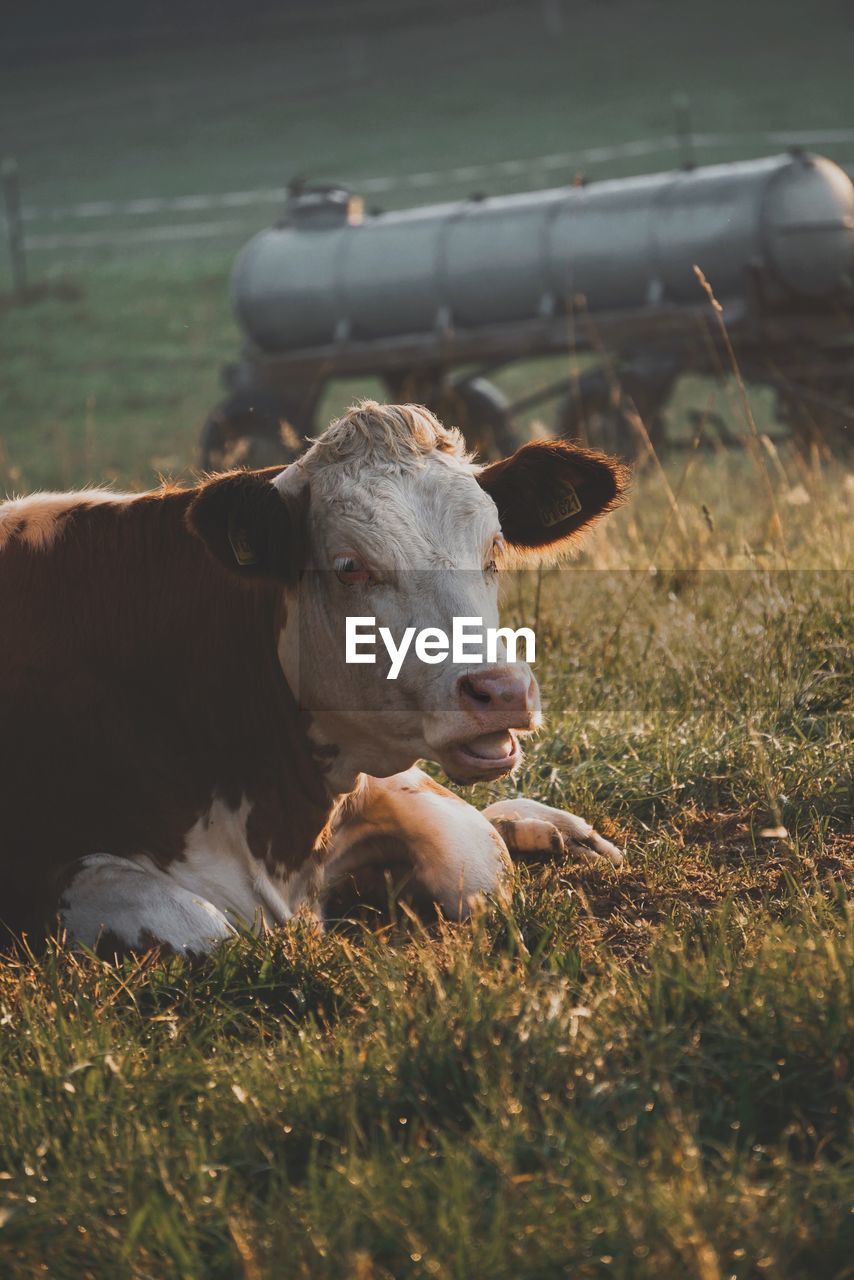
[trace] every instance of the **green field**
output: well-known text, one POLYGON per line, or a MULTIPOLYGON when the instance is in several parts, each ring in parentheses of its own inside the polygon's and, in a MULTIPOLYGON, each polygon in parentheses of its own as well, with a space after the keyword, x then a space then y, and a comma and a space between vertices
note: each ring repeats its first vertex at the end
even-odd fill
MULTIPOLYGON (((756 442, 743 456, 689 454, 639 466, 630 502, 599 529, 579 564, 507 595, 507 615, 535 611, 547 725, 522 766, 520 790, 582 814, 627 848, 627 866, 604 873, 567 864, 520 868, 511 905, 466 926, 300 929, 235 942, 200 964, 150 956, 117 967, 63 950, 0 964, 0 1276, 148 1280, 438 1277, 449 1280, 850 1280, 854 1247, 851 1213, 852 913, 851 642, 854 479, 844 460, 818 461, 756 442)), ((0 147, 19 154, 25 198, 32 206, 274 187, 299 171, 320 178, 405 174, 667 135, 674 93, 689 92, 697 131, 745 135, 741 154, 760 154, 763 131, 854 127, 848 5, 610 2, 564 5, 564 29, 546 31, 539 4, 435 24, 402 18, 333 41, 320 16, 291 33, 122 58, 41 63, 7 71, 0 84, 0 147)), ((273 210, 259 206, 223 236, 156 246, 34 248, 30 273, 49 288, 26 305, 0 297, 0 491, 105 481, 142 488, 162 473, 189 478, 199 425, 218 393, 218 369, 239 347, 226 296, 232 252, 273 210)), ((686 386, 672 412, 712 408, 752 435, 732 385, 686 386)), ((94 220, 28 223, 32 235, 94 233, 94 220)), ((665 152, 597 169, 613 173, 673 163, 665 152)), ((508 373, 513 390, 550 376, 539 364, 508 373)), ((97 234, 125 234, 129 219, 104 218, 97 234)), ((361 388, 332 388, 328 416, 361 388)), ((476 803, 512 793, 506 782, 475 792, 476 803)), ((761 429, 772 411, 764 395, 750 397, 761 429)))
MULTIPOLYGON (((204 964, 147 957, 118 968, 63 951, 0 969, 0 1274, 17 1277, 327 1277, 543 1280, 550 1277, 844 1279, 852 1261, 850 1124, 854 939, 846 891, 854 866, 850 762, 852 612, 850 482, 784 461, 771 472, 777 514, 768 503, 762 469, 742 475, 700 459, 670 501, 657 474, 639 477, 631 504, 601 529, 583 566, 542 579, 538 623, 547 728, 529 753, 519 783, 527 793, 585 814, 628 849, 628 865, 616 873, 563 864, 520 870, 511 909, 491 912, 472 925, 313 934, 300 928, 229 945, 204 964)), ((497 783, 474 799, 507 794, 497 783)))

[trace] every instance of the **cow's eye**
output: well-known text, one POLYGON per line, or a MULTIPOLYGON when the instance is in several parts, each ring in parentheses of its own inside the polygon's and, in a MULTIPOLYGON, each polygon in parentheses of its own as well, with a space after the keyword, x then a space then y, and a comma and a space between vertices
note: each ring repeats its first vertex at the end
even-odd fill
POLYGON ((334 566, 337 578, 346 585, 369 581, 371 577, 370 571, 362 562, 352 555, 341 555, 335 558, 334 566))

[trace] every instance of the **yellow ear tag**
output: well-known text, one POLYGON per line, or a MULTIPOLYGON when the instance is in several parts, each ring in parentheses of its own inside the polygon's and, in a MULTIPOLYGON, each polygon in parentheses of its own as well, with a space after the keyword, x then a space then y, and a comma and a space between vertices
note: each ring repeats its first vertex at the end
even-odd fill
POLYGON ((245 567, 257 564, 257 557, 251 543, 246 529, 230 527, 228 531, 228 539, 238 565, 245 567))
POLYGON ((582 505, 574 488, 567 483, 563 487, 563 493, 549 503, 540 507, 540 517, 544 527, 551 527, 582 511, 582 505))

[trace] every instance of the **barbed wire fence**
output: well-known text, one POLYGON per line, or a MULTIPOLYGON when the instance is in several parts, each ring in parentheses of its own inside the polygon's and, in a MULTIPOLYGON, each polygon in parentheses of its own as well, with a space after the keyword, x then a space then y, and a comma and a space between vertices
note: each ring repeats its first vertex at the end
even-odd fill
MULTIPOLYGON (((147 194, 125 200, 96 200, 53 206, 29 204, 19 192, 18 209, 5 211, 6 239, 33 252, 91 251, 236 240, 272 220, 270 210, 283 211, 290 191, 286 185, 250 189, 177 195, 147 194)), ((768 132, 747 134, 692 133, 687 139, 677 133, 524 158, 400 174, 361 177, 342 174, 341 183, 367 198, 384 197, 393 208, 474 194, 480 183, 501 191, 563 185, 617 163, 655 161, 666 163, 674 155, 682 164, 699 158, 715 160, 772 149, 843 147, 854 143, 854 129, 768 132)))

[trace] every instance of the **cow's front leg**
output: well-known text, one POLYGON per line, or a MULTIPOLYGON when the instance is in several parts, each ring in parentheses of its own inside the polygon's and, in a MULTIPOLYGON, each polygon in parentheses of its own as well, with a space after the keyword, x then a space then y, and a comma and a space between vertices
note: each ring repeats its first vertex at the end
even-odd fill
POLYGON ((577 858, 589 863, 600 863, 604 859, 617 868, 623 861, 623 854, 615 845, 603 837, 582 818, 539 802, 523 798, 496 802, 485 809, 482 813, 501 835, 513 857, 538 861, 550 858, 567 856, 577 858))
POLYGON ((388 906, 389 880, 402 897, 420 909, 436 904, 448 918, 465 919, 486 895, 502 898, 507 892, 512 866, 505 843, 496 828, 476 809, 416 768, 386 779, 368 778, 360 795, 345 807, 333 826, 323 865, 324 914, 329 918, 345 915, 359 903, 381 909, 388 906))

